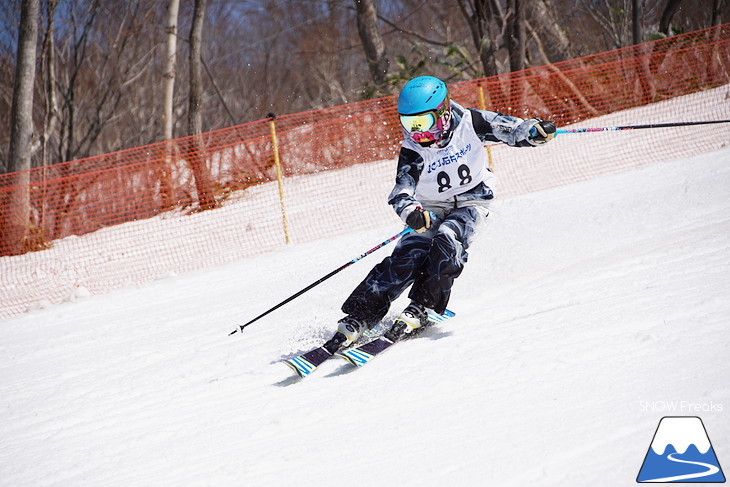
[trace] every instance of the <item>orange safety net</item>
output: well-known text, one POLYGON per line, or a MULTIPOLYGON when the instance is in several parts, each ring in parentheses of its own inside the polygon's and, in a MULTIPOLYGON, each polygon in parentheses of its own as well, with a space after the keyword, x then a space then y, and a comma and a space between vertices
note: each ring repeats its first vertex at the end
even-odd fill
MULTIPOLYGON (((199 135, 0 176, 0 317, 7 317, 32 307, 63 301, 80 289, 93 294, 150 281, 164 276, 229 262, 276 248, 288 242, 304 242, 349 231, 348 223, 360 211, 361 228, 400 222, 385 201, 395 179, 395 162, 401 138, 394 96, 262 120, 199 135)), ((730 118, 730 23, 716 27, 617 50, 494 77, 451 84, 452 99, 465 106, 488 109, 524 118, 535 117, 553 120, 560 126, 607 126, 730 118)), ((542 148, 518 149, 497 145, 490 148, 500 182, 496 193, 503 198, 581 181, 601 175, 717 149, 730 141, 730 123, 704 126, 560 136, 542 148)))

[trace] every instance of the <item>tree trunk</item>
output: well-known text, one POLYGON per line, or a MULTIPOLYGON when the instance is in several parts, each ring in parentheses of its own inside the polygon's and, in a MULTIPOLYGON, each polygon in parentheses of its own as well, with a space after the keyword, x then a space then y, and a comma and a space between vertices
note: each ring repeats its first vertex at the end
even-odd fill
POLYGON ((568 34, 560 25, 554 15, 554 6, 549 7, 544 0, 536 0, 534 1, 528 1, 526 5, 526 16, 530 23, 535 35, 539 37, 542 46, 546 64, 549 64, 575 58, 568 34))
POLYGON ((365 53, 372 79, 375 85, 382 86, 385 82, 389 69, 389 61, 387 56, 384 42, 377 26, 377 10, 372 0, 354 0, 357 14, 356 17, 358 31, 365 53))
MULTIPOLYGON (((167 39, 166 66, 163 76, 163 93, 162 136, 163 140, 168 141, 172 140, 174 123, 173 116, 173 109, 176 57, 177 31, 179 0, 169 0, 168 7, 168 13, 166 29, 167 39)), ((176 192, 171 173, 172 158, 175 151, 171 143, 166 145, 166 155, 159 172, 162 210, 166 211, 174 207, 176 192)))
POLYGON ((488 77, 498 75, 498 71, 495 57, 496 51, 494 43, 495 36, 492 35, 490 23, 493 21, 493 13, 488 0, 459 0, 458 3, 462 13, 469 26, 474 44, 482 65, 484 76, 488 77))
POLYGON ((179 0, 169 0, 168 9, 168 14, 166 30, 167 38, 167 52, 165 73, 163 75, 164 94, 163 97, 163 113, 162 117, 163 125, 163 139, 168 140, 172 139, 173 129, 173 99, 175 79, 176 57, 177 31, 179 4, 179 0))
POLYGON ((632 31, 633 43, 634 45, 642 43, 642 32, 641 18, 640 5, 639 7, 640 0, 632 0, 632 31))
POLYGON ((670 29, 671 25, 671 21, 674 15, 678 9, 680 4, 683 0, 668 0, 667 4, 662 12, 661 18, 659 26, 659 31, 667 36, 671 35, 670 29))
POLYGON ((29 171, 31 164, 31 146, 33 131, 32 111, 33 107, 33 91, 36 67, 36 49, 39 13, 39 0, 22 0, 21 12, 11 117, 9 156, 7 172, 17 172, 10 190, 0 208, 0 248, 3 254, 23 253, 23 243, 28 233, 30 216, 30 188, 29 171))
POLYGON ((52 135, 55 131, 58 120, 59 113, 58 102, 56 95, 55 48, 54 35, 54 22, 55 10, 58 4, 59 0, 48 0, 47 22, 43 45, 43 51, 41 57, 45 71, 41 71, 45 89, 43 130, 36 144, 34 145, 33 152, 38 148, 41 150, 40 165, 45 167, 48 163, 48 143, 52 135))
POLYGON ((721 8, 721 4, 724 0, 714 0, 713 5, 711 19, 711 26, 716 26, 721 24, 722 22, 721 8))
POLYGON ((509 57, 510 71, 519 71, 525 68, 525 10, 523 4, 523 0, 508 0, 508 10, 506 22, 506 32, 505 41, 508 48, 509 57))
POLYGON ((46 211, 48 204, 46 173, 46 167, 49 163, 48 145, 55 131, 59 116, 59 109, 56 94, 55 48, 55 38, 54 25, 55 11, 60 0, 48 0, 47 25, 43 45, 44 57, 45 74, 44 127, 38 142, 40 150, 40 164, 43 169, 41 185, 40 213, 38 221, 39 235, 43 240, 46 221, 46 211))
POLYGON ((79 156, 89 156, 81 150, 85 139, 83 132, 84 121, 87 111, 84 101, 87 95, 88 84, 83 82, 89 67, 90 53, 94 51, 94 27, 101 9, 101 0, 96 0, 85 3, 84 15, 77 16, 73 6, 70 21, 73 36, 66 35, 63 28, 60 36, 62 40, 57 52, 61 52, 62 59, 60 63, 61 73, 56 79, 58 92, 62 102, 60 108, 58 121, 60 128, 55 159, 59 161, 70 161, 75 159, 79 156))
POLYGON ((211 191, 205 160, 202 155, 203 145, 199 135, 202 131, 201 105, 203 94, 201 71, 201 55, 202 31, 205 15, 206 4, 207 0, 195 0, 195 4, 189 40, 190 45, 189 64, 189 80, 190 88, 189 95, 188 128, 189 134, 193 136, 191 140, 191 148, 189 156, 189 161, 194 174, 197 193, 200 207, 204 209, 216 207, 214 196, 211 191))

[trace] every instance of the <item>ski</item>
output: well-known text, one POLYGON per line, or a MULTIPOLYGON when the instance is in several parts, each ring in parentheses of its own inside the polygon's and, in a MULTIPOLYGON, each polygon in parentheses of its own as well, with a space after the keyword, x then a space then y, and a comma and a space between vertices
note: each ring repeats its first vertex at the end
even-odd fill
MULTIPOLYGON (((352 365, 356 367, 361 367, 369 362, 396 342, 389 339, 384 336, 381 336, 361 346, 338 352, 334 355, 344 359, 352 365)), ((439 314, 429 311, 428 315, 428 319, 431 323, 436 324, 440 323, 454 316, 455 313, 447 309, 443 314, 439 314)))
MULTIPOLYGON (((326 346, 332 342, 328 342, 323 345, 303 354, 283 361, 288 366, 300 377, 304 378, 308 376, 317 369, 320 365, 333 356, 332 352, 326 346)), ((371 330, 367 330, 363 336, 368 337, 371 330)), ((336 343, 334 347, 338 346, 336 343)))
MULTIPOLYGON (((315 371, 320 365, 333 356, 331 352, 322 345, 303 354, 283 361, 289 367, 301 378, 307 377, 315 371)), ((393 342, 381 336, 358 347, 352 348, 338 352, 337 355, 344 358, 354 365, 359 366, 363 365, 386 348, 393 344, 393 342)), ((442 315, 430 311, 428 318, 430 322, 436 324, 454 316, 453 312, 448 310, 442 315)), ((364 336, 369 336, 367 331, 364 336)))
POLYGON ((290 367, 293 371, 303 378, 308 376, 323 363, 333 355, 330 352, 322 346, 314 349, 302 355, 285 360, 284 363, 290 367))

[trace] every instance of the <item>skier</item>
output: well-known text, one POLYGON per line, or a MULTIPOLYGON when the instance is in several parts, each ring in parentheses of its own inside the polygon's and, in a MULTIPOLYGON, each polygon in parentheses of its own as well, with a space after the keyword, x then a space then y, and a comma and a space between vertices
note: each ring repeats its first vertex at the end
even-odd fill
POLYGON ((530 147, 544 144, 554 137, 556 129, 554 123, 535 118, 526 120, 493 112, 465 108, 450 100, 448 88, 444 82, 432 76, 421 76, 411 80, 403 87, 398 99, 398 111, 404 135, 398 161, 395 186, 389 196, 388 202, 405 224, 415 230, 401 237, 391 255, 375 266, 344 302, 341 310, 347 315, 339 320, 337 333, 322 347, 332 354, 356 341, 364 330, 374 327, 386 315, 392 302, 412 285, 409 295, 411 301, 384 336, 393 342, 406 334, 427 324, 428 309, 440 314, 445 312, 454 281, 461 273, 468 256, 467 251, 479 221, 486 216, 494 194, 492 188, 495 177, 487 167, 487 156, 484 142, 500 142, 517 147, 530 147))

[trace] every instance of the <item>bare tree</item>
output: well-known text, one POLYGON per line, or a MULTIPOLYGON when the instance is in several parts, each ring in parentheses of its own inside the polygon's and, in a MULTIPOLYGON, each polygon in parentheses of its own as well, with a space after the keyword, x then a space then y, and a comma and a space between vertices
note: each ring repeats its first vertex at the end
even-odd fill
POLYGON ((470 30, 472 39, 482 66, 484 76, 493 76, 499 74, 496 59, 496 37, 493 32, 496 12, 491 0, 458 0, 457 3, 464 18, 467 22, 470 30))
POLYGON ((537 45, 545 64, 567 60, 575 57, 570 37, 555 15, 557 5, 551 0, 537 0, 526 2, 526 26, 533 42, 537 45))
MULTIPOLYGON (((728 0, 531 0, 443 0, 435 3, 422 0, 299 0, 308 7, 295 9, 280 0, 238 0, 234 2, 207 2, 203 54, 205 83, 201 88, 207 102, 199 107, 204 131, 263 118, 267 112, 288 113, 342 104, 363 96, 363 82, 383 73, 392 88, 411 75, 430 73, 451 81, 495 74, 627 45, 642 37, 650 39, 657 35, 662 17, 665 31, 688 31, 720 23, 727 10, 728 0), (370 20, 373 58, 391 60, 388 67, 371 72, 360 31, 353 29, 359 15, 370 20), (369 6, 376 10, 377 24, 373 20, 369 6), (637 38, 633 26, 642 28, 637 38)), ((40 0, 40 28, 47 31, 38 48, 34 115, 38 135, 31 140, 32 167, 80 158, 153 142, 162 139, 162 100, 169 99, 160 77, 167 73, 166 26, 169 2, 144 2, 140 0, 76 0, 72 2, 40 0)), ((10 116, 22 0, 0 4, 0 46, 0 114, 0 172, 8 169, 10 137, 10 116)), ((170 137, 187 132, 188 93, 173 89, 164 120, 170 137)), ((194 3, 181 4, 178 31, 188 28, 194 3)), ((177 57, 178 70, 187 73, 188 52, 177 57)))
POLYGON ((504 21, 505 43, 508 50, 508 54, 510 71, 518 71, 524 69, 526 64, 526 42, 525 13, 524 0, 507 0, 507 10, 504 21))
POLYGON ((172 139, 174 122, 173 115, 173 101, 176 66, 176 59, 178 22, 179 0, 169 0, 168 7, 168 14, 166 28, 167 42, 166 65, 163 77, 164 92, 163 99, 163 112, 162 117, 163 127, 163 131, 162 135, 164 140, 168 140, 172 139))
POLYGON ((203 94, 201 74, 201 51, 203 22, 205 17, 206 0, 195 0, 192 24, 189 39, 190 48, 189 55, 189 95, 188 128, 189 134, 194 136, 190 139, 192 147, 189 153, 189 161, 195 178, 195 182, 200 207, 206 209, 215 207, 215 200, 210 188, 209 180, 204 158, 202 157, 203 145, 199 135, 202 131, 201 105, 203 94))
POLYGON ((35 81, 36 67, 35 61, 39 14, 39 0, 23 0, 21 6, 21 13, 12 104, 11 109, 11 125, 10 152, 6 172, 11 172, 25 170, 30 168, 31 145, 33 132, 33 90, 35 81))
POLYGON ((713 0, 711 24, 713 26, 722 24, 721 17, 721 13, 720 6, 723 0, 713 0))
POLYGON ((630 9, 630 4, 632 0, 603 0, 599 2, 596 0, 580 0, 582 7, 598 25, 602 32, 606 40, 607 47, 611 49, 624 47, 629 44, 630 34, 630 17, 626 14, 630 9))
POLYGON ((44 117, 43 130, 36 144, 41 149, 41 156, 40 165, 45 167, 48 163, 48 144, 55 131, 59 116, 58 100, 56 94, 56 80, 54 26, 55 11, 60 0, 48 0, 47 5, 48 6, 46 24, 46 30, 43 42, 43 50, 42 55, 43 63, 42 76, 45 90, 41 90, 44 96, 44 117))
POLYGON ((723 4, 727 3, 727 0, 714 0, 712 8, 712 15, 710 25, 713 26, 720 25, 722 22, 722 12, 725 12, 727 15, 727 5, 725 5, 725 9, 723 11, 722 6, 723 4))
POLYGON ((377 25, 377 10, 372 0, 354 0, 356 8, 356 19, 358 31, 365 53, 372 79, 375 85, 381 86, 385 83, 389 68, 389 61, 387 56, 384 42, 377 25))
POLYGON ((573 58, 574 56, 569 36, 553 12, 556 7, 553 0, 457 0, 461 12, 469 27, 485 76, 495 75, 505 71, 517 71, 536 64, 536 60, 528 57, 528 53, 537 51, 545 64, 573 58))
POLYGON ((675 14, 679 8, 683 0, 668 0, 662 12, 658 30, 665 35, 671 35, 670 29, 672 20, 675 14))
MULTIPOLYGON (((118 0, 89 0, 75 2, 57 11, 66 26, 58 39, 57 89, 59 96, 59 132, 56 136, 56 161, 69 161, 86 156, 118 150, 125 133, 136 132, 140 138, 139 126, 121 124, 128 117, 127 110, 122 110, 122 102, 149 67, 152 59, 150 41, 142 35, 154 19, 150 7, 143 3, 118 0)), ((139 106, 133 106, 128 112, 147 111, 146 119, 154 117, 151 107, 157 99, 150 96, 139 106)), ((138 90, 152 91, 150 79, 145 85, 139 86, 138 90)))
POLYGON ((203 90, 201 74, 201 51, 203 22, 205 17, 206 0, 195 0, 193 16, 189 37, 189 76, 188 133, 191 135, 196 135, 202 133, 202 127, 201 106, 203 94, 203 90))
POLYGON ((641 43, 643 39, 642 30, 641 11, 640 4, 640 0, 632 0, 632 36, 633 44, 637 44, 641 43))
POLYGON ((23 249, 23 243, 28 231, 30 215, 30 181, 28 169, 31 165, 31 140, 33 133, 33 91, 36 67, 35 62, 39 14, 39 0, 24 0, 22 2, 14 87, 11 111, 11 132, 9 156, 6 172, 17 172, 12 189, 6 197, 8 201, 4 202, 5 211, 1 213, 0 227, 3 241, 2 246, 9 249, 11 253, 20 253, 23 249))
POLYGON ((86 5, 87 9, 85 21, 81 22, 73 9, 69 12, 73 36, 68 36, 60 51, 62 57, 61 62, 69 67, 62 73, 63 79, 59 79, 60 94, 62 99, 62 117, 59 137, 58 160, 73 160, 77 153, 77 136, 79 131, 76 126, 79 110, 77 96, 78 86, 82 73, 91 34, 91 29, 99 9, 99 2, 94 0, 91 5, 86 5))

